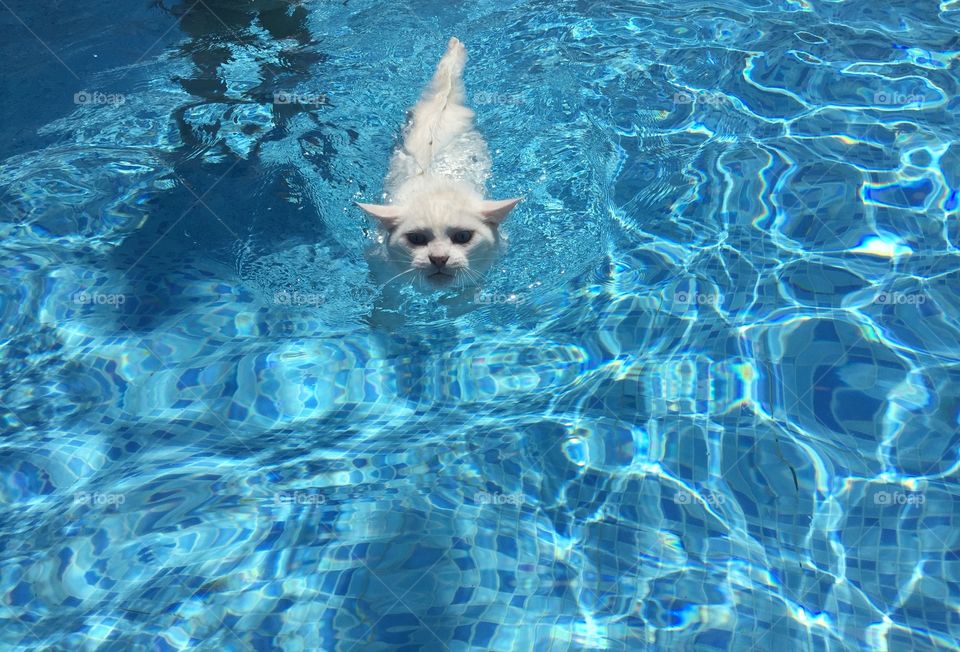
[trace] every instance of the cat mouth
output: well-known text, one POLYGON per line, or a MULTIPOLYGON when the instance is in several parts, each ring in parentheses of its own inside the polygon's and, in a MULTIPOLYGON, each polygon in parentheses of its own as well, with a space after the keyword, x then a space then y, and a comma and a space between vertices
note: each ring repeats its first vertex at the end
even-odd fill
POLYGON ((446 282, 454 278, 453 274, 447 273, 441 270, 439 270, 427 276, 427 278, 435 282, 446 282))

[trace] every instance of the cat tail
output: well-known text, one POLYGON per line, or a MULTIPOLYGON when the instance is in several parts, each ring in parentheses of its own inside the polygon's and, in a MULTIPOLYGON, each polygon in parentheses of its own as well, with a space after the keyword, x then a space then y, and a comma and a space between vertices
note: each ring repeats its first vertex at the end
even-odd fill
POLYGON ((465 100, 465 91, 462 77, 467 58, 467 52, 461 41, 455 37, 451 37, 448 42, 446 51, 437 66, 433 79, 425 91, 422 100, 428 101, 434 99, 445 104, 463 104, 465 100))
POLYGON ((465 104, 465 90, 462 77, 467 58, 466 49, 456 37, 452 37, 447 44, 447 49, 437 66, 434 76, 425 89, 418 104, 414 108, 410 125, 404 140, 404 150, 412 156, 421 172, 429 170, 433 156, 454 139, 471 128, 474 114, 465 104))

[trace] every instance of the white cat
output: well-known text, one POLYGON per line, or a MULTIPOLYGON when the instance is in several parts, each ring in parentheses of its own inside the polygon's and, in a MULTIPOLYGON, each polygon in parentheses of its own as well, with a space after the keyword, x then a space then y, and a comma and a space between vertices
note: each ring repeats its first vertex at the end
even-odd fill
POLYGON ((483 196, 491 162, 485 142, 473 124, 474 112, 464 105, 465 97, 462 75, 467 56, 463 43, 452 37, 431 81, 412 111, 402 144, 393 154, 384 189, 390 203, 377 205, 358 203, 359 207, 378 220, 383 229, 379 256, 398 271, 390 280, 407 276, 422 288, 465 285, 480 278, 493 261, 501 244, 498 226, 521 199, 485 200, 483 196))

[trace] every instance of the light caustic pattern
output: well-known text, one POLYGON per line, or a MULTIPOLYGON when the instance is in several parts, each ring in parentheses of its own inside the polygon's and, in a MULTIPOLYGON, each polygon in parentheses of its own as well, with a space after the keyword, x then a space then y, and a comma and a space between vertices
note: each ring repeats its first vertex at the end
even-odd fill
POLYGON ((137 9, 136 30, 156 23, 155 46, 138 59, 117 49, 95 74, 75 66, 84 41, 58 38, 13 4, 10 28, 63 76, 63 104, 35 141, 0 161, 2 279, 0 551, 0 641, 5 649, 173 650, 947 650, 958 646, 960 307, 957 3, 680 2, 671 4, 558 2, 381 3, 209 2, 137 9), (466 84, 494 159, 491 195, 525 197, 505 226, 510 249, 467 303, 396 290, 393 308, 369 281, 363 252, 373 234, 351 202, 375 200, 406 111, 452 33, 469 47, 466 84))

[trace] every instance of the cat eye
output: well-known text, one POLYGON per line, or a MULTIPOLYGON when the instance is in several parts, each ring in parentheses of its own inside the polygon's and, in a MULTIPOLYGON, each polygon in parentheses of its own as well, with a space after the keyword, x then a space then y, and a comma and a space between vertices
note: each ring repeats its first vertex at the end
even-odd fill
POLYGON ((412 232, 405 235, 410 245, 418 246, 422 246, 426 244, 428 240, 425 234, 418 232, 412 232))
POLYGON ((452 237, 452 242, 456 244, 465 244, 469 242, 473 235, 473 231, 463 230, 461 231, 457 231, 452 237))

